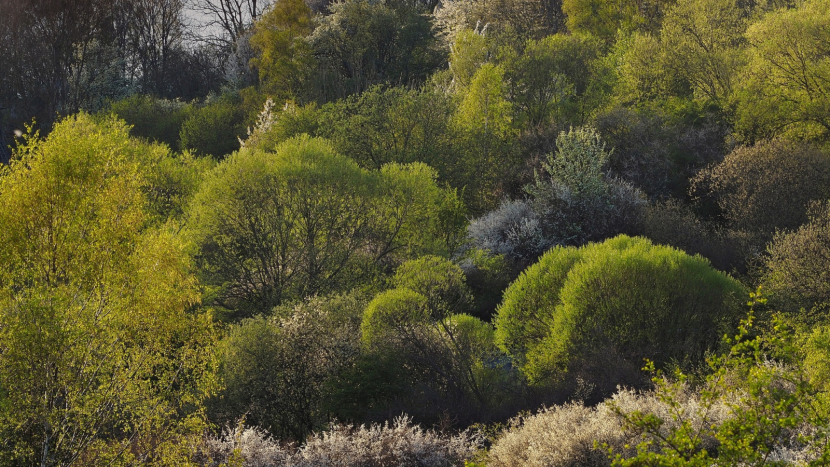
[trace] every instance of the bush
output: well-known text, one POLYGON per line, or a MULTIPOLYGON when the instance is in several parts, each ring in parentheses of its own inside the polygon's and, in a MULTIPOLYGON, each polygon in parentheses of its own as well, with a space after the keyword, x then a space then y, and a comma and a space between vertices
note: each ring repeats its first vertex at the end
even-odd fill
POLYGON ((759 143, 751 147, 741 147, 731 152, 720 164, 702 171, 693 179, 691 190, 703 202, 712 202, 720 209, 730 229, 745 232, 756 238, 759 249, 770 240, 777 229, 796 229, 808 220, 807 209, 811 200, 824 200, 830 198, 830 156, 809 144, 778 139, 759 143))
POLYGON ((538 213, 545 235, 551 238, 553 244, 566 245, 579 245, 589 241, 598 241, 620 233, 634 233, 645 202, 642 193, 631 185, 620 180, 608 177, 604 170, 612 154, 606 147, 595 129, 587 127, 560 133, 556 140, 557 151, 548 155, 543 167, 551 178, 547 179, 538 176, 535 184, 526 188, 533 198, 533 208, 538 213))
POLYGON ((828 277, 828 260, 830 260, 830 204, 821 203, 814 206, 810 222, 800 227, 797 231, 789 233, 778 233, 768 247, 768 254, 765 260, 765 271, 763 282, 771 293, 775 303, 786 311, 797 312, 803 307, 812 315, 807 319, 826 321, 825 314, 830 301, 830 277, 828 277))
MULTIPOLYGON (((724 402, 708 407, 707 418, 701 417, 701 398, 684 385, 679 393, 680 407, 671 407, 654 392, 637 393, 631 390, 620 390, 607 400, 594 407, 587 407, 577 402, 544 409, 534 415, 512 419, 510 428, 501 435, 488 452, 487 463, 488 467, 510 467, 514 466, 543 467, 603 467, 613 465, 606 449, 610 448, 626 458, 636 453, 629 446, 642 439, 638 435, 625 432, 623 420, 617 412, 629 413, 637 412, 658 417, 666 423, 660 427, 660 433, 668 433, 680 424, 671 415, 680 414, 691 419, 690 429, 698 431, 710 424, 721 422, 729 417, 729 408, 724 402)), ((717 446, 717 440, 711 436, 702 440, 704 445, 710 449, 717 446)))
POLYGON ((409 398, 404 405, 409 413, 434 422, 442 412, 450 413, 462 423, 489 419, 494 409, 502 404, 501 396, 510 372, 500 364, 494 340, 492 326, 476 318, 462 313, 471 303, 471 297, 460 268, 447 260, 435 257, 426 257, 403 264, 392 281, 397 287, 377 295, 365 309, 361 330, 366 353, 374 356, 377 364, 389 364, 396 359, 401 386, 395 389, 409 398))
POLYGON ((555 243, 553 238, 548 238, 543 231, 540 219, 528 201, 520 200, 504 200, 499 208, 471 221, 467 229, 467 233, 473 247, 488 251, 494 255, 501 255, 510 260, 519 271, 530 264, 555 243))
POLYGON ((547 160, 541 164, 550 177, 536 176, 535 184, 527 186, 525 190, 532 197, 527 201, 503 201, 499 208, 472 221, 468 228, 468 236, 473 246, 503 256, 519 269, 525 267, 554 245, 580 245, 590 241, 598 241, 622 233, 636 233, 645 204, 644 195, 633 186, 621 180, 608 177, 604 170, 612 152, 607 150, 596 131, 591 128, 579 128, 560 133, 556 141, 558 151, 547 155, 547 160))
POLYGON ((284 447, 256 428, 225 429, 221 436, 207 436, 204 451, 194 456, 196 462, 207 466, 234 465, 233 460, 245 467, 279 466, 284 467, 312 467, 327 466, 350 467, 370 467, 403 466, 438 467, 463 466, 479 447, 480 440, 469 432, 464 432, 455 436, 447 436, 412 424, 411 418, 402 415, 389 424, 354 427, 350 425, 332 424, 327 431, 316 433, 299 448, 284 447))
POLYGON ((710 260, 715 268, 729 272, 733 271, 746 272, 745 257, 745 236, 721 227, 714 222, 702 220, 694 214, 691 208, 677 201, 669 199, 665 202, 650 204, 644 211, 640 228, 641 234, 656 243, 671 246, 692 255, 698 254, 710 260))
POLYGON ((340 374, 353 364, 359 354, 359 320, 365 303, 356 297, 347 295, 327 298, 312 298, 292 308, 283 307, 276 313, 284 317, 271 319, 263 318, 248 319, 231 328, 229 335, 220 345, 221 374, 225 383, 225 389, 220 398, 213 400, 211 414, 215 421, 230 422, 245 414, 248 422, 265 428, 270 433, 280 437, 301 440, 314 430, 324 427, 330 416, 326 411, 330 387, 340 374))
POLYGON ((181 149, 190 149, 199 154, 213 157, 218 160, 240 148, 239 137, 244 136, 245 130, 243 123, 245 116, 241 106, 228 100, 220 100, 220 101, 206 105, 193 111, 190 115, 182 124, 179 136, 181 149))
POLYGON ((640 189, 653 198, 669 196, 682 197, 686 196, 690 178, 707 165, 720 162, 727 151, 723 148, 726 131, 710 114, 695 115, 694 122, 684 122, 660 112, 639 111, 621 107, 615 107, 597 116, 593 123, 609 146, 614 148, 608 164, 610 172, 640 189))
POLYGON ((464 252, 464 256, 459 265, 464 272, 467 285, 472 292, 474 300, 469 313, 485 321, 490 322, 496 308, 502 299, 502 293, 518 273, 514 274, 502 255, 494 255, 485 250, 472 248, 464 252))
POLYGON ((654 245, 646 239, 620 236, 602 243, 590 244, 582 248, 558 247, 545 254, 540 261, 526 270, 506 291, 496 318, 496 336, 498 345, 510 355, 533 384, 542 385, 563 382, 566 374, 571 381, 578 376, 595 385, 600 394, 606 393, 618 384, 641 384, 639 371, 644 357, 654 359, 659 365, 671 363, 687 366, 700 362, 709 351, 717 347, 724 332, 734 326, 744 290, 741 285, 726 275, 711 268, 709 261, 697 256, 689 256, 673 248, 654 245))

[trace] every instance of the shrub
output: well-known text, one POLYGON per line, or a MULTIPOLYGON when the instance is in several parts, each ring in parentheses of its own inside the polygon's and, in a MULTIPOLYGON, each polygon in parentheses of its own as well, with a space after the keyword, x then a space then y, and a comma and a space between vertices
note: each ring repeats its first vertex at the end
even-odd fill
POLYGON ((707 260, 667 247, 654 245, 646 239, 620 236, 602 243, 594 243, 581 248, 555 247, 521 275, 506 291, 496 318, 496 336, 499 346, 512 357, 532 383, 539 385, 561 382, 565 374, 572 373, 569 377, 582 376, 602 393, 621 383, 635 384, 640 383, 638 370, 646 356, 659 364, 676 363, 683 366, 700 362, 707 352, 717 347, 724 332, 735 324, 743 290, 740 284, 726 275, 713 269, 707 260))
POLYGON ((553 239, 547 238, 544 232, 538 215, 527 200, 504 200, 499 208, 471 221, 467 230, 468 237, 475 248, 488 251, 494 255, 501 255, 508 259, 520 270, 527 266, 553 245, 553 239))
MULTIPOLYGON (((514 466, 543 467, 603 467, 612 465, 607 451, 607 447, 626 457, 633 455, 634 450, 626 446, 640 440, 637 435, 625 432, 623 420, 616 412, 631 413, 636 411, 658 417, 666 422, 659 431, 666 433, 677 427, 677 421, 672 418, 673 409, 653 392, 638 393, 631 390, 621 389, 610 398, 594 407, 584 406, 580 401, 543 409, 534 415, 513 418, 509 427, 497 440, 488 452, 487 463, 488 467, 509 467, 514 466)), ((684 385, 681 393, 682 397, 680 406, 675 411, 693 419, 691 427, 696 430, 700 430, 709 423, 722 421, 729 416, 728 407, 722 403, 709 408, 706 418, 700 417, 701 401, 699 396, 684 385)), ((703 440, 710 449, 718 444, 713 436, 703 440)))
POLYGON ((459 265, 464 272, 466 283, 472 292, 474 300, 469 313, 485 321, 490 322, 497 306, 502 301, 502 293, 515 276, 502 255, 494 255, 487 251, 480 249, 473 248, 466 251, 459 265))
POLYGON ((830 204, 821 203, 814 206, 810 221, 794 232, 789 233, 779 232, 769 245, 765 262, 764 284, 772 294, 774 301, 786 311, 797 312, 802 306, 812 313, 808 320, 827 320, 823 316, 826 312, 826 308, 830 303, 830 279, 827 266, 830 259, 830 204))
POLYGON ((245 467, 312 467, 327 466, 350 467, 368 467, 405 466, 438 467, 465 466, 465 460, 470 459, 480 444, 479 438, 469 432, 464 432, 454 436, 443 435, 412 424, 411 418, 402 416, 389 423, 355 427, 351 425, 331 424, 328 430, 316 433, 298 448, 283 447, 259 429, 239 427, 232 429, 226 428, 220 436, 208 436, 205 443, 205 451, 194 456, 197 462, 208 466, 230 465, 235 460, 245 467))
POLYGON ((638 111, 622 107, 615 107, 598 115, 593 122, 597 129, 609 146, 614 148, 608 164, 610 172, 647 193, 651 197, 663 197, 670 195, 677 197, 686 196, 690 178, 707 165, 720 162, 727 151, 723 149, 726 131, 710 114, 694 115, 694 122, 685 122, 661 112, 638 111))
POLYGON ((324 427, 329 418, 326 408, 330 387, 340 374, 353 364, 359 353, 359 319, 365 302, 354 296, 347 295, 325 298, 311 298, 292 308, 285 307, 277 311, 282 318, 262 318, 248 319, 231 328, 228 336, 220 345, 221 374, 226 386, 224 392, 212 404, 212 417, 218 422, 229 422, 246 413, 248 422, 265 428, 272 434, 285 438, 302 439, 316 429, 324 427))
POLYGON ((720 270, 745 272, 745 236, 721 227, 714 222, 703 220, 696 216, 690 207, 672 199, 663 202, 651 204, 644 210, 640 228, 641 234, 656 243, 674 247, 693 255, 698 254, 710 260, 713 266, 720 270))
POLYGON ((778 139, 759 143, 751 147, 741 147, 731 152, 720 164, 700 172, 692 182, 691 191, 703 201, 713 201, 721 211, 730 229, 746 232, 757 238, 759 248, 771 238, 777 229, 795 229, 808 220, 807 211, 809 203, 813 200, 822 200, 830 197, 830 156, 808 144, 778 139))
MULTIPOLYGON (((623 420, 625 429, 640 438, 634 457, 619 452, 613 465, 621 467, 648 465, 689 465, 714 466, 755 465, 825 465, 830 454, 830 443, 827 436, 828 417, 826 409, 827 330, 820 328, 812 332, 797 333, 781 315, 774 315, 765 330, 759 333, 753 328, 754 312, 751 308, 748 318, 743 320, 734 339, 725 339, 732 347, 728 354, 710 359, 711 372, 699 384, 697 408, 686 410, 685 374, 677 373, 678 381, 673 383, 657 378, 655 394, 670 410, 668 414, 651 415, 641 411, 612 407, 623 420), (718 416, 724 405, 729 410, 726 417, 718 416)), ((751 294, 751 306, 761 305, 766 301, 757 294, 751 294)))
POLYGON ((499 392, 507 382, 503 376, 509 373, 499 362, 491 325, 461 312, 472 303, 461 269, 447 260, 435 257, 426 257, 403 264, 392 281, 397 287, 377 295, 365 309, 361 330, 366 353, 375 356, 375 363, 385 365, 396 359, 401 386, 396 389, 410 398, 405 404, 409 412, 436 421, 439 413, 445 411, 466 422, 490 417, 489 410, 501 404, 499 392))
POLYGON ((243 123, 245 116, 241 106, 228 100, 220 100, 220 101, 206 105, 193 111, 190 115, 182 124, 179 136, 181 149, 190 149, 199 154, 213 157, 218 160, 240 148, 239 138, 246 132, 243 123))
POLYGON ((434 317, 438 318, 466 311, 472 301, 472 297, 468 288, 465 283, 465 276, 460 267, 445 259, 437 256, 428 255, 414 260, 410 260, 398 267, 391 283, 397 288, 408 289, 419 293, 427 298, 427 304, 434 317))
POLYGON ((638 223, 645 202, 642 193, 628 183, 606 176, 604 169, 613 152, 607 150, 598 133, 593 128, 580 128, 560 133, 556 141, 557 151, 548 155, 543 167, 551 178, 547 179, 537 176, 536 183, 526 189, 533 198, 533 208, 538 213, 545 235, 551 239, 553 244, 568 245, 577 245, 590 241, 601 240, 620 233, 632 233, 638 223))

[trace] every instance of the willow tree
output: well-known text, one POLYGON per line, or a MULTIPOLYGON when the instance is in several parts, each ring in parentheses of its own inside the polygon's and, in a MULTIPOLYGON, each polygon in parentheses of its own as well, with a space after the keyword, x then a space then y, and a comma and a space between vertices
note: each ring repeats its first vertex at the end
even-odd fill
POLYGON ((81 115, 60 121, 46 140, 33 135, 17 150, 11 164, 0 171, 0 228, 4 233, 0 253, 0 463, 19 465, 60 465, 155 461, 175 463, 186 460, 187 438, 199 435, 203 422, 200 404, 214 389, 211 352, 207 351, 214 337, 208 316, 191 311, 200 298, 183 240, 169 229, 154 227, 147 209, 145 165, 138 163, 164 147, 149 146, 128 137, 128 127, 115 119, 96 123, 89 116, 81 115))

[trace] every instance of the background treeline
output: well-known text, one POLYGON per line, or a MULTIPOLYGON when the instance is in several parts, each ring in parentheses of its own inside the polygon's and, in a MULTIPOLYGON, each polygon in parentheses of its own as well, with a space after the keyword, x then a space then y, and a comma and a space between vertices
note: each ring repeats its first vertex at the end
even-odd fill
POLYGON ((830 277, 830 1, 686 0, 643 2, 491 0, 442 1, 162 0, 0 2, 0 35, 9 47, 0 58, 0 132, 3 158, 0 181, 0 463, 11 465, 183 464, 316 465, 335 458, 342 465, 462 465, 465 461, 496 465, 761 465, 766 461, 826 463, 830 277))

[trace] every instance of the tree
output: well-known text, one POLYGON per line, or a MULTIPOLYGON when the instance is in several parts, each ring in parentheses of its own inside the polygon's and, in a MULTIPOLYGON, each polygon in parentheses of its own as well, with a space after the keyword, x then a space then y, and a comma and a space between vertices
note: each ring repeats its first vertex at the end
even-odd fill
POLYGON ((600 393, 612 391, 619 384, 641 385, 639 371, 643 358, 653 358, 659 366, 673 363, 684 366, 700 363, 708 352, 717 348, 723 332, 735 324, 743 288, 737 281, 711 268, 708 261, 698 256, 693 257, 672 248, 654 245, 646 239, 619 236, 601 243, 593 243, 580 248, 556 246, 523 273, 506 291, 496 317, 496 342, 514 361, 532 384, 543 386, 561 384, 578 376, 595 386, 600 393))
POLYGON ((680 1, 670 9, 666 15, 661 32, 662 45, 665 49, 666 65, 674 76, 682 77, 690 84, 696 98, 709 101, 723 108, 727 107, 739 71, 745 60, 743 49, 745 44, 744 34, 747 24, 746 16, 737 1, 705 0, 680 1))
POLYGON ((579 245, 589 241, 599 241, 617 234, 631 231, 637 223, 644 202, 642 194, 631 185, 609 177, 603 172, 613 152, 607 150, 598 133, 591 127, 583 127, 560 133, 556 141, 558 151, 548 154, 542 165, 550 178, 536 177, 536 184, 527 186, 526 190, 532 197, 532 206, 539 221, 541 230, 548 239, 548 245, 579 245))
POLYGON ((245 116, 241 103, 232 98, 224 97, 201 107, 192 109, 187 117, 181 124, 179 135, 179 144, 182 150, 192 150, 199 155, 211 157, 220 160, 239 148, 239 138, 244 132, 243 120, 245 116))
POLYGON ((458 206, 444 203, 455 194, 436 187, 434 171, 421 164, 385 166, 381 171, 370 172, 335 152, 327 141, 303 136, 279 144, 274 153, 244 149, 227 158, 208 174, 191 206, 189 229, 200 248, 199 262, 203 279, 212 289, 211 298, 224 309, 242 316, 268 312, 281 303, 314 295, 348 290, 360 284, 370 283, 386 261, 394 262, 420 252, 441 250, 459 227, 444 222, 458 206))
POLYGON ((222 32, 219 36, 211 36, 204 38, 211 42, 217 42, 229 48, 235 48, 240 38, 249 31, 251 27, 271 4, 273 0, 190 0, 189 7, 207 18, 201 26, 205 30, 213 30, 217 28, 222 32))
POLYGON ((516 131, 512 124, 513 113, 511 104, 506 99, 506 92, 504 82, 504 70, 502 66, 485 63, 477 69, 468 87, 461 90, 461 101, 453 118, 453 123, 462 138, 463 152, 460 169, 468 186, 465 193, 473 210, 480 210, 491 206, 506 194, 511 177, 505 175, 505 170, 515 166, 515 141, 516 131))
MULTIPOLYGON (((384 89, 376 85, 360 94, 323 106, 319 111, 320 126, 318 130, 319 135, 327 138, 343 154, 347 154, 362 166, 371 169, 378 169, 388 162, 404 163, 423 162, 437 169, 443 180, 457 181, 452 177, 454 168, 449 156, 453 150, 449 116, 454 108, 450 97, 427 89, 419 91, 398 87, 384 89)), ((453 183, 453 187, 464 185, 453 183)))
POLYGON ((184 0, 132 0, 128 3, 130 10, 130 27, 127 38, 131 51, 139 66, 132 77, 138 81, 142 90, 162 96, 170 96, 169 79, 173 73, 182 72, 173 67, 173 56, 181 46, 184 34, 183 16, 184 8, 184 0))
POLYGON ((397 5, 376 0, 348 0, 330 5, 331 14, 324 17, 309 39, 319 66, 315 75, 316 101, 325 102, 355 94, 359 94, 373 85, 382 84, 414 86, 424 82, 432 71, 438 68, 445 58, 435 44, 435 38, 428 16, 423 14, 416 8, 410 8, 403 4, 397 5))
POLYGON ((770 141, 761 141, 751 147, 740 147, 731 152, 721 163, 701 171, 692 180, 690 192, 697 196, 701 203, 714 202, 721 210, 729 228, 749 234, 759 248, 771 239, 776 230, 795 229, 807 221, 807 210, 811 201, 827 199, 830 195, 830 155, 809 144, 778 139, 770 141))
POLYGON ((673 4, 674 0, 660 0, 611 2, 600 0, 562 0, 562 10, 567 17, 567 26, 570 31, 576 33, 589 33, 610 44, 614 41, 619 30, 628 31, 639 29, 651 32, 655 32, 659 30, 666 9, 673 4))
POLYGON ((830 24, 830 4, 825 0, 813 0, 800 3, 796 8, 779 10, 769 13, 748 29, 747 36, 750 46, 750 60, 742 76, 746 85, 737 91, 738 109, 737 128, 748 142, 760 139, 790 134, 797 138, 801 137, 826 140, 830 125, 828 116, 830 88, 830 59, 826 58, 830 46, 830 37, 826 32, 830 24))
POLYGON ((107 462, 183 462, 189 455, 183 447, 203 429, 202 401, 215 390, 211 347, 215 336, 209 315, 192 310, 200 300, 185 241, 168 227, 148 227, 145 172, 142 163, 148 154, 159 150, 129 138, 127 126, 112 118, 96 124, 90 116, 82 114, 62 120, 46 140, 30 134, 0 176, 0 194, 6 202, 0 208, 0 225, 7 236, 0 246, 0 417, 0 462, 11 464, 64 465, 107 462))
POLYGON ((584 122, 592 109, 588 108, 586 96, 595 62, 600 52, 600 44, 593 37, 585 35, 567 35, 557 34, 535 41, 528 41, 522 54, 507 65, 505 74, 510 85, 510 98, 520 116, 519 126, 537 131, 554 123, 580 124, 584 122))
POLYGON ((274 93, 279 100, 302 97, 306 80, 313 64, 312 51, 306 39, 313 32, 312 12, 303 0, 279 0, 254 24, 254 32, 249 42, 258 55, 251 60, 251 65, 259 69, 260 83, 270 92, 274 93))

